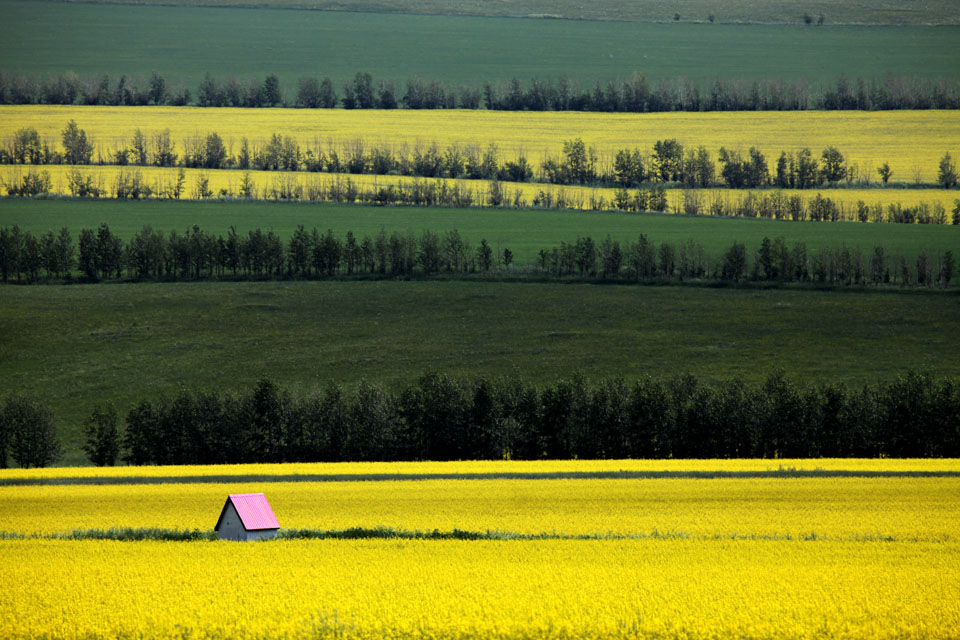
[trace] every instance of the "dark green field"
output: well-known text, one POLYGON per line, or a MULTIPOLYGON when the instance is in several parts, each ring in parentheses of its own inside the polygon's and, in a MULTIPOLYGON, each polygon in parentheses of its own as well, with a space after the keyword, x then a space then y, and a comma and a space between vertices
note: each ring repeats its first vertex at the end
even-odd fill
POLYGON ((905 27, 693 24, 684 22, 665 24, 495 18, 229 8, 109 5, 15 0, 1 0, 0 7, 0 70, 40 75, 73 71, 84 76, 103 74, 146 78, 156 69, 173 85, 181 84, 194 92, 207 71, 218 77, 261 78, 275 72, 291 94, 300 75, 329 76, 339 85, 358 71, 369 71, 377 79, 404 81, 415 76, 476 87, 484 81, 567 77, 588 86, 641 72, 651 79, 685 77, 703 83, 719 78, 745 80, 775 78, 832 81, 839 76, 881 78, 887 74, 960 79, 960 27, 905 27))
POLYGON ((807 0, 801 4, 788 0, 649 0, 628 3, 621 0, 593 0, 588 3, 576 0, 512 0, 508 2, 478 2, 471 0, 91 0, 109 4, 139 4, 220 7, 270 8, 449 15, 551 18, 610 21, 665 22, 676 21, 676 15, 686 22, 797 24, 802 22, 805 14, 815 18, 824 15, 826 24, 887 25, 922 25, 959 24, 960 20, 956 4, 948 0, 928 0, 922 3, 893 0, 862 0, 858 2, 837 2, 833 0, 807 0))
POLYGON ((594 213, 567 211, 372 207, 349 205, 250 202, 244 203, 217 203, 145 201, 141 202, 0 199, 0 227, 16 225, 39 234, 67 227, 77 239, 81 227, 94 228, 105 222, 126 241, 147 224, 158 230, 184 232, 195 224, 213 234, 225 234, 231 225, 241 233, 258 227, 265 231, 272 230, 286 240, 299 224, 325 232, 329 228, 342 237, 349 230, 358 236, 375 235, 382 229, 419 235, 425 230, 440 232, 455 229, 474 247, 484 238, 496 248, 508 248, 515 253, 518 264, 533 263, 539 251, 589 235, 598 241, 607 237, 631 243, 644 233, 653 241, 678 243, 693 239, 702 244, 709 256, 718 257, 736 241, 745 244, 750 251, 759 247, 763 237, 784 237, 788 243, 805 242, 809 248, 846 246, 860 248, 866 253, 878 245, 911 257, 922 251, 951 250, 960 257, 960 226, 798 222, 645 214, 594 213))
POLYGON ((96 403, 111 401, 124 413, 136 399, 187 390, 243 390, 264 375, 293 390, 310 391, 334 380, 349 388, 363 378, 392 384, 408 383, 428 369, 466 375, 518 374, 534 382, 549 382, 582 369, 590 378, 660 376, 691 372, 710 380, 740 375, 753 382, 780 366, 802 383, 839 379, 851 383, 889 379, 911 367, 947 375, 960 375, 956 294, 774 291, 570 284, 381 281, 343 282, 149 284, 0 287, 0 377, 7 392, 32 392, 53 406, 69 451, 65 463, 83 463, 79 449, 80 425, 96 403))

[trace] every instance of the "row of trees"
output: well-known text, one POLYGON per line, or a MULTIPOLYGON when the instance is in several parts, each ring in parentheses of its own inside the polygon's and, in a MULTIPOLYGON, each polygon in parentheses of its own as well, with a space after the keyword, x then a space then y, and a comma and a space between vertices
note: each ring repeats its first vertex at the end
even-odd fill
POLYGON ((608 238, 598 243, 588 236, 538 253, 538 271, 559 277, 575 275, 579 277, 644 281, 658 280, 674 281, 697 280, 732 282, 793 282, 838 285, 892 284, 948 287, 958 267, 952 251, 930 253, 923 250, 910 259, 878 245, 870 252, 844 246, 811 250, 802 241, 789 246, 783 237, 763 239, 759 248, 749 253, 744 244, 736 242, 718 258, 709 256, 701 244, 691 239, 677 244, 666 242, 657 244, 642 234, 637 241, 623 244, 608 238))
MULTIPOLYGON (((147 166, 278 171, 297 171, 526 182, 535 179, 549 184, 632 187, 655 183, 672 183, 695 189, 723 185, 733 188, 764 188, 803 189, 826 185, 871 183, 871 169, 850 161, 835 146, 827 146, 818 157, 807 148, 794 152, 782 151, 771 170, 764 152, 752 146, 746 155, 721 147, 716 160, 705 146, 684 145, 674 138, 656 141, 650 153, 637 148, 622 148, 604 158, 579 138, 564 141, 560 155, 547 155, 537 168, 521 153, 511 160, 502 160, 497 145, 451 144, 442 149, 437 143, 409 145, 367 144, 361 137, 340 145, 330 142, 323 148, 318 142, 304 150, 294 138, 276 133, 266 142, 251 142, 244 136, 236 154, 217 132, 185 138, 180 152, 168 130, 147 135, 138 128, 128 141, 120 141, 94 159, 94 144, 73 120, 61 132, 62 151, 41 138, 35 128, 21 128, 0 150, 0 164, 86 164, 147 166)), ((949 151, 938 162, 937 184, 948 190, 958 184, 957 167, 949 151)), ((874 171, 885 185, 895 174, 886 161, 874 171)))
MULTIPOLYGON (((117 411, 110 405, 95 407, 84 426, 86 454, 96 466, 113 465, 120 459, 129 464, 209 464, 271 462, 480 459, 659 458, 957 457, 960 453, 960 382, 910 371, 892 381, 854 388, 835 383, 800 387, 779 371, 755 385, 736 379, 707 384, 688 374, 666 379, 643 378, 630 385, 621 378, 592 384, 581 374, 541 388, 517 378, 477 378, 469 381, 431 372, 397 392, 363 381, 351 395, 332 382, 320 393, 296 397, 264 379, 248 392, 237 395, 181 391, 177 396, 141 401, 127 413, 122 430, 117 411)), ((56 463, 63 451, 51 410, 34 398, 11 394, 0 409, 0 467, 6 468, 10 458, 21 467, 41 467, 56 463)))
POLYGON ((415 78, 399 84, 388 80, 375 81, 369 73, 360 72, 338 88, 330 78, 301 77, 294 87, 283 88, 276 74, 267 75, 264 80, 204 77, 194 95, 183 87, 171 88, 162 75, 155 71, 150 78, 130 79, 123 75, 115 81, 106 75, 82 78, 71 72, 45 78, 0 72, 0 104, 163 105, 195 105, 206 107, 259 107, 292 106, 302 108, 390 109, 488 109, 492 110, 637 112, 695 111, 960 109, 960 84, 943 78, 934 80, 890 75, 882 79, 849 79, 842 76, 833 83, 811 84, 804 80, 718 80, 700 83, 682 77, 651 82, 641 74, 584 88, 566 78, 551 80, 535 78, 525 85, 515 78, 507 82, 485 82, 481 85, 451 86, 432 80, 415 78))
MULTIPOLYGON (((195 173, 190 184, 182 167, 174 176, 155 176, 153 181, 147 181, 139 170, 118 171, 108 183, 103 176, 73 168, 64 177, 69 195, 80 198, 155 199, 182 199, 231 201, 246 200, 295 201, 299 202, 457 208, 476 207, 526 208, 638 212, 668 212, 687 215, 708 215, 800 221, 853 221, 878 223, 960 225, 960 199, 956 199, 951 215, 939 201, 905 206, 899 203, 869 205, 861 200, 852 206, 819 194, 809 199, 778 190, 760 193, 736 191, 667 190, 660 184, 648 188, 620 188, 606 195, 599 189, 568 189, 563 186, 540 188, 531 199, 518 187, 497 181, 475 184, 464 181, 418 179, 408 182, 361 185, 350 178, 309 176, 303 181, 290 174, 278 174, 265 184, 257 185, 247 171, 238 183, 214 189, 206 172, 195 173)), ((53 182, 48 172, 31 169, 25 173, 16 172, 0 179, 0 185, 12 197, 56 197, 53 182)))
POLYGON ((82 278, 92 281, 122 278, 175 280, 220 277, 286 277, 311 278, 366 274, 386 276, 405 276, 421 274, 488 272, 500 265, 512 266, 513 254, 508 248, 495 250, 484 238, 475 249, 455 229, 440 235, 426 230, 418 239, 410 234, 380 232, 374 236, 364 235, 361 240, 349 231, 342 240, 329 229, 325 234, 299 226, 286 244, 272 231, 264 232, 258 228, 245 234, 238 234, 232 226, 226 237, 212 235, 195 226, 183 234, 174 231, 166 234, 146 226, 126 243, 104 223, 97 230, 82 228, 77 245, 66 228, 37 236, 16 226, 0 228, 0 277, 4 281, 37 281, 44 278, 70 279, 78 269, 82 278))
POLYGON ((486 273, 497 270, 556 276, 629 281, 688 280, 807 282, 834 285, 891 284, 948 287, 957 268, 952 251, 920 252, 911 258, 877 245, 871 252, 845 246, 810 249, 802 241, 789 246, 783 237, 764 238, 760 246, 749 254, 744 244, 735 242, 722 256, 710 256, 698 241, 655 243, 644 234, 634 242, 621 243, 608 237, 598 242, 587 236, 540 251, 534 265, 515 265, 512 250, 493 246, 484 238, 474 247, 455 229, 440 234, 425 230, 420 236, 382 231, 361 238, 348 231, 344 238, 299 226, 286 244, 275 232, 257 229, 241 235, 232 227, 226 236, 215 236, 195 226, 182 234, 175 231, 166 234, 146 226, 126 243, 104 223, 97 230, 81 229, 78 251, 67 228, 37 236, 16 226, 0 228, 0 276, 4 282, 72 278, 77 268, 84 279, 92 281, 120 278, 177 280, 222 277, 268 277, 313 278, 369 275, 399 277, 419 275, 486 273))
POLYGON ((781 372, 774 372, 758 385, 736 379, 706 384, 690 374, 664 379, 643 378, 632 384, 618 378, 593 384, 580 374, 540 388, 517 378, 478 378, 467 380, 431 372, 396 392, 363 381, 353 394, 332 383, 321 392, 297 397, 265 380, 241 395, 181 392, 175 396, 141 401, 126 414, 122 431, 113 407, 97 407, 86 424, 88 456, 97 465, 114 464, 120 455, 127 464, 213 464, 267 462, 498 459, 914 457, 954 457, 960 454, 960 382, 911 372, 888 382, 854 388, 835 383, 800 387, 781 372))
MULTIPOLYGON (((580 138, 563 142, 562 155, 558 158, 547 157, 543 162, 536 178, 547 183, 629 187, 652 183, 673 183, 689 188, 706 188, 724 185, 734 189, 775 187, 782 189, 807 189, 825 185, 829 186, 870 184, 872 169, 850 161, 835 146, 827 146, 818 158, 808 147, 795 152, 782 151, 771 169, 764 152, 752 146, 746 154, 720 147, 716 161, 705 146, 684 145, 674 138, 654 142, 652 153, 645 154, 638 148, 623 148, 616 151, 611 162, 600 162, 596 149, 588 148, 580 138)), ((937 165, 937 185, 945 189, 955 188, 959 182, 956 165, 950 153, 946 152, 937 165)), ((888 162, 875 167, 875 172, 885 186, 895 175, 888 162)))
MULTIPOLYGON (((752 192, 731 194, 724 192, 715 192, 708 194, 694 190, 675 191, 668 210, 678 214, 726 216, 783 220, 825 222, 852 221, 864 223, 874 223, 960 225, 960 199, 956 199, 951 213, 939 202, 928 203, 922 202, 907 207, 901 203, 891 203, 885 206, 881 203, 868 204, 859 199, 853 207, 817 193, 813 198, 804 198, 799 195, 790 195, 779 190, 759 194, 752 192)), ((641 190, 618 189, 615 193, 612 204, 618 210, 633 212, 645 211, 644 205, 649 206, 650 194, 641 190)))

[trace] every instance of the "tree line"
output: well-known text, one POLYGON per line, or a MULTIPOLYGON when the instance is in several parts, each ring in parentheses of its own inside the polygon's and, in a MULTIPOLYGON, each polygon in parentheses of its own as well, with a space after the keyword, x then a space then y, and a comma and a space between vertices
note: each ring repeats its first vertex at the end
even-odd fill
MULTIPOLYGON (((887 161, 875 168, 849 161, 839 149, 830 145, 817 157, 808 147, 797 151, 782 151, 771 169, 764 152, 752 146, 746 154, 720 147, 716 160, 705 146, 683 145, 675 137, 656 141, 651 151, 628 147, 602 158, 579 138, 564 141, 560 155, 547 155, 537 168, 522 152, 511 160, 501 159, 497 144, 451 144, 441 148, 437 143, 409 145, 366 142, 360 137, 343 144, 315 145, 304 150, 294 138, 274 132, 268 142, 251 142, 243 136, 236 154, 217 132, 185 138, 179 151, 168 130, 152 133, 135 130, 131 137, 94 156, 95 144, 72 119, 61 132, 61 149, 42 139, 35 128, 21 128, 0 150, 0 164, 47 165, 51 164, 180 167, 188 168, 318 172, 526 182, 534 180, 550 184, 615 187, 632 187, 654 184, 670 184, 693 188, 708 187, 806 189, 822 186, 870 184, 875 172, 885 186, 894 174, 887 161)), ((937 185, 947 190, 958 185, 957 167, 948 151, 938 163, 937 185)))
POLYGON ((670 78, 652 82, 639 72, 628 79, 594 83, 584 88, 564 77, 554 80, 534 78, 525 84, 515 77, 509 81, 456 86, 415 77, 399 84, 389 80, 374 80, 370 73, 360 72, 339 87, 328 77, 305 76, 298 79, 294 87, 284 87, 273 73, 262 79, 215 78, 208 72, 194 92, 182 86, 171 87, 160 73, 154 71, 149 78, 132 79, 123 74, 114 81, 106 74, 84 78, 69 72, 45 77, 0 72, 0 104, 120 105, 135 106, 158 105, 255 108, 274 107, 369 109, 477 109, 521 111, 584 111, 607 112, 852 110, 960 109, 960 83, 945 78, 931 79, 889 75, 881 79, 849 78, 842 76, 832 83, 811 84, 805 80, 717 80, 702 83, 685 78, 670 78))
POLYGON ((636 241, 622 243, 609 237, 599 242, 588 236, 540 251, 534 264, 518 265, 510 248, 494 247, 484 238, 474 247, 456 229, 440 233, 425 231, 419 234, 380 231, 359 237, 349 230, 342 239, 330 229, 325 233, 299 225, 287 243, 272 231, 252 230, 242 235, 232 226, 226 235, 214 235, 195 226, 182 233, 175 230, 165 233, 146 226, 126 243, 104 223, 96 229, 82 228, 77 244, 67 229, 35 235, 16 226, 0 228, 0 279, 4 281, 33 282, 79 278, 88 281, 119 279, 172 281, 219 278, 268 278, 395 277, 505 273, 621 281, 649 281, 794 282, 833 285, 881 285, 886 284, 948 287, 958 267, 952 251, 920 251, 914 256, 904 256, 879 245, 866 252, 858 247, 808 248, 804 242, 788 244, 784 237, 766 238, 752 253, 737 241, 719 257, 710 256, 698 241, 656 243, 642 233, 636 241))
MULTIPOLYGON (((688 373, 666 379, 643 377, 631 384, 620 378, 591 383, 581 373, 542 387, 514 377, 462 379, 441 373, 427 373, 396 391, 364 381, 352 393, 331 382, 322 391, 297 397, 266 379, 242 394, 182 391, 173 396, 141 400, 122 418, 111 404, 96 406, 84 424, 85 452, 95 465, 112 465, 120 460, 133 465, 494 459, 925 457, 957 457, 960 453, 960 382, 911 371, 891 381, 853 387, 838 383, 800 386, 779 370, 752 385, 738 379, 707 383, 688 373)), ((49 423, 49 411, 35 400, 13 395, 0 414, 0 463, 6 466, 8 450, 21 466, 42 466, 56 461, 60 444, 49 429, 23 426, 33 421, 49 423), (53 452, 45 458, 24 455, 23 443, 32 436, 41 440, 34 448, 53 452)))
MULTIPOLYGON (((707 193, 690 189, 669 190, 655 183, 647 188, 621 188, 607 194, 595 188, 589 190, 571 189, 561 186, 539 188, 530 200, 518 186, 495 181, 474 185, 462 180, 416 178, 409 182, 364 185, 338 175, 320 178, 312 175, 303 180, 292 174, 278 174, 268 183, 258 186, 246 171, 239 183, 213 189, 208 173, 198 172, 190 184, 182 167, 174 177, 157 176, 149 182, 138 169, 118 171, 109 184, 99 175, 73 168, 65 176, 69 197, 83 198, 215 200, 221 202, 263 200, 269 201, 458 208, 476 207, 560 209, 719 216, 801 221, 917 224, 960 225, 960 199, 956 199, 950 215, 940 201, 912 205, 876 203, 869 205, 860 199, 852 206, 817 193, 813 198, 785 194, 781 189, 762 193, 736 191, 707 193)), ((0 177, 0 184, 10 197, 40 198, 63 197, 53 191, 53 181, 47 171, 38 171, 31 167, 26 173, 18 172, 0 177)))

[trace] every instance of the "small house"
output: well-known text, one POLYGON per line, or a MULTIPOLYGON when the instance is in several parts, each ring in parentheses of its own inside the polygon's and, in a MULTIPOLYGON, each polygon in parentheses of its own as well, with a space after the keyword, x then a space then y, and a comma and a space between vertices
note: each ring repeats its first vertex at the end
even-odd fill
POLYGON ((273 538, 277 535, 279 524, 264 494, 259 492, 250 494, 232 494, 228 496, 215 527, 220 539, 243 541, 273 538))

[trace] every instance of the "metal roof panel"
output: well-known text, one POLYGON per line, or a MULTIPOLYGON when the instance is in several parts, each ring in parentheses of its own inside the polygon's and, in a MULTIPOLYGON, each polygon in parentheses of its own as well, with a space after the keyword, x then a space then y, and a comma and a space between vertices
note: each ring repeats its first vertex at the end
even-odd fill
MULTIPOLYGON (((250 494, 229 494, 227 501, 232 503, 238 514, 245 529, 249 531, 280 528, 278 522, 264 494, 259 492, 250 494)), ((219 520, 217 526, 219 527, 219 520)))

